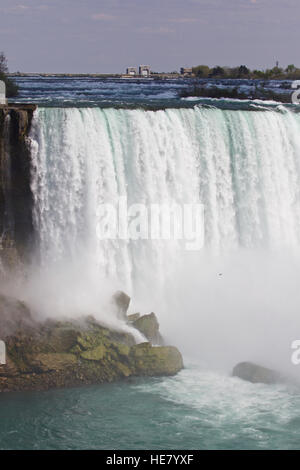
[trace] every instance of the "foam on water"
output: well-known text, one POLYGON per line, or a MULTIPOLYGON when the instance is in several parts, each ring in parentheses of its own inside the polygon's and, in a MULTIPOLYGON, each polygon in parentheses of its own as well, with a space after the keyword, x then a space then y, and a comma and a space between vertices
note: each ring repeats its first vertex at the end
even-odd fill
POLYGON ((0 397, 0 449, 156 449, 160 450, 187 449, 297 449, 299 445, 300 394, 287 386, 269 386, 249 384, 238 379, 191 365, 175 377, 162 379, 133 379, 128 383, 121 383, 67 390, 54 390, 46 393, 4 394, 0 397))

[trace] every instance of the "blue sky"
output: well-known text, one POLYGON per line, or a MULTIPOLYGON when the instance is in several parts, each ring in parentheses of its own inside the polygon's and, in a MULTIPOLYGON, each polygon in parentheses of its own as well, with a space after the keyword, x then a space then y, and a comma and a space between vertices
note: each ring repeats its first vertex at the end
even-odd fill
POLYGON ((182 66, 202 64, 215 65, 233 65, 246 64, 252 68, 257 67, 262 68, 274 66, 277 59, 283 67, 292 62, 300 66, 298 50, 300 9, 300 0, 0 0, 0 49, 6 53, 11 71, 36 72, 89 72, 114 73, 123 72, 127 65, 150 64, 155 71, 168 71, 177 70, 182 66))

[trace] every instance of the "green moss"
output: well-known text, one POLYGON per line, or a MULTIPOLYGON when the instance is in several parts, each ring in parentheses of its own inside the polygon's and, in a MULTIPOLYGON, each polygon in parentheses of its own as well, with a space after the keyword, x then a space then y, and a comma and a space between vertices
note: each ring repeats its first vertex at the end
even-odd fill
POLYGON ((96 361, 100 361, 104 358, 107 353, 107 351, 104 345, 102 344, 93 349, 86 351, 82 352, 80 355, 83 359, 96 361))
POLYGON ((130 353, 131 348, 128 346, 124 344, 119 344, 117 343, 113 344, 112 342, 112 347, 114 347, 117 351, 117 353, 121 356, 128 357, 130 353))
POLYGON ((54 352, 67 352, 71 350, 77 345, 77 341, 79 332, 72 328, 55 328, 54 330, 50 330, 49 334, 44 344, 44 348, 54 352))
POLYGON ((41 353, 36 356, 32 361, 32 366, 40 371, 44 371, 55 370, 53 371, 65 370, 66 368, 75 366, 77 363, 77 359, 75 355, 66 353, 53 353, 45 354, 41 353))
POLYGON ((131 351, 131 360, 134 365, 137 375, 147 375, 151 376, 160 375, 174 375, 180 371, 183 367, 183 360, 181 355, 177 348, 171 347, 151 347, 148 343, 133 347, 131 351))
POLYGON ((173 375, 182 368, 182 358, 177 348, 152 347, 150 343, 136 345, 132 335, 107 329, 96 323, 95 320, 67 322, 48 321, 43 324, 39 324, 33 321, 26 305, 13 299, 2 296, 0 300, 0 311, 7 307, 7 323, 14 316, 19 323, 20 318, 26 319, 26 326, 5 339, 7 347, 7 365, 2 368, 0 376, 0 392, 4 390, 34 390, 108 382, 135 375, 140 376, 173 375))

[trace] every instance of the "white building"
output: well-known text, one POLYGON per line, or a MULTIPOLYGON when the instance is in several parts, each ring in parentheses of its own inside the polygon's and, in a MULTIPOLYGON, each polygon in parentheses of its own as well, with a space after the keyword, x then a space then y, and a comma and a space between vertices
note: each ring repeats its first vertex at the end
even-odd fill
POLYGON ((143 77, 147 78, 151 76, 151 70, 150 66, 144 65, 140 65, 139 70, 139 74, 142 78, 143 77))
POLYGON ((137 76, 137 68, 135 67, 128 67, 126 70, 126 74, 132 76, 137 76))
POLYGON ((4 82, 2 81, 0 81, 0 105, 5 105, 7 104, 6 93, 6 86, 4 82))

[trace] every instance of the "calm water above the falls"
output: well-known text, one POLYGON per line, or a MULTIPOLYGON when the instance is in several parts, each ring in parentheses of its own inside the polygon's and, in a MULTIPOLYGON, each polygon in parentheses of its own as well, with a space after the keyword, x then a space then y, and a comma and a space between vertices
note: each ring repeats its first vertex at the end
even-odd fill
POLYGON ((184 449, 295 449, 299 448, 300 432, 300 390, 281 385, 277 386, 253 385, 231 377, 201 370, 195 367, 189 367, 174 378, 152 379, 135 379, 127 383, 120 383, 74 389, 4 395, 0 395, 0 449, 7 449, 184 449))

